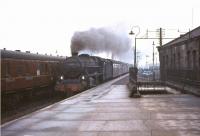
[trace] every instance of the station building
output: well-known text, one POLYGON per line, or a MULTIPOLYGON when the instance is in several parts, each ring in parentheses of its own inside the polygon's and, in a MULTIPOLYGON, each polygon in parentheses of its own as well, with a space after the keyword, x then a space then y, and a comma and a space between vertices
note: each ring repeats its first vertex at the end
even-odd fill
POLYGON ((162 46, 158 47, 160 63, 160 72, 161 80, 166 82, 167 83, 175 86, 186 91, 190 91, 199 92, 200 95, 200 26, 179 37, 162 46))

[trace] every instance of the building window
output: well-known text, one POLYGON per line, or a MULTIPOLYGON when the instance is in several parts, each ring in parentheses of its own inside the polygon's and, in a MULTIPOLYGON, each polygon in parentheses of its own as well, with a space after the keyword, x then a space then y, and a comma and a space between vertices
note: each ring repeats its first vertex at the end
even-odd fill
POLYGON ((189 70, 191 66, 189 65, 191 65, 190 56, 190 51, 188 51, 187 54, 187 67, 189 70))
POLYGON ((173 64, 175 70, 176 68, 176 56, 177 55, 173 54, 173 64))
POLYGON ((178 53, 178 69, 182 68, 181 67, 181 60, 180 53, 178 53))
POLYGON ((196 62, 197 64, 196 55, 196 51, 194 50, 192 54, 193 58, 193 62, 192 60, 193 64, 193 69, 196 69, 196 62))
POLYGON ((166 57, 166 66, 168 69, 169 64, 168 66, 168 54, 166 57))
POLYGON ((170 57, 171 61, 170 67, 171 66, 170 68, 173 69, 173 58, 172 53, 170 57))
POLYGON ((165 56, 163 56, 163 67, 165 70, 165 56))

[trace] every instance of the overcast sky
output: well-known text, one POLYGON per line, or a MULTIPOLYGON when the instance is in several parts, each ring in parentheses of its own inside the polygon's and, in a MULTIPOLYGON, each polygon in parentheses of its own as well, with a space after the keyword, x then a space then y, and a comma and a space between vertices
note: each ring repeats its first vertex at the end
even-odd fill
MULTIPOLYGON (((153 31, 161 27, 165 29, 166 37, 175 37, 181 34, 177 32, 178 28, 182 32, 186 32, 190 29, 192 29, 200 25, 200 0, 122 0, 0 0, 0 41, 1 49, 5 48, 9 50, 14 50, 18 49, 25 51, 38 52, 42 54, 47 53, 55 54, 56 49, 59 55, 71 56, 70 47, 71 38, 75 31, 82 31, 90 29, 92 27, 96 28, 112 26, 118 26, 126 29, 127 33, 131 30, 131 26, 138 25, 141 31, 139 36, 143 36, 147 29, 153 31)), ((152 48, 152 41, 138 41, 138 49, 146 56, 152 48)), ((151 36, 157 36, 152 31, 151 36)), ((155 41, 157 47, 159 41, 155 41)), ((135 27, 133 31, 138 31, 135 27)))

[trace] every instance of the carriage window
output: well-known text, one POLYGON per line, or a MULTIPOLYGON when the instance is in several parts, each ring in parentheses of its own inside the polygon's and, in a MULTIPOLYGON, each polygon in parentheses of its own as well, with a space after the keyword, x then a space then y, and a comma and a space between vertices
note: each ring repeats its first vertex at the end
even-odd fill
POLYGON ((39 65, 40 74, 44 74, 45 72, 45 65, 41 63, 39 65))
POLYGON ((1 70, 3 79, 4 78, 11 76, 10 75, 10 66, 9 62, 5 62, 5 65, 2 65, 2 69, 1 70))
POLYGON ((39 65, 39 69, 41 74, 45 74, 49 72, 48 71, 47 63, 40 63, 39 65))
POLYGON ((16 66, 16 75, 19 76, 26 74, 25 73, 25 66, 21 64, 20 64, 16 66))
POLYGON ((25 68, 26 74, 29 74, 30 73, 29 64, 27 61, 25 64, 25 68))
POLYGON ((45 65, 45 73, 48 73, 48 67, 46 62, 45 65))
POLYGON ((37 66, 37 70, 36 71, 38 77, 41 73, 41 66, 39 65, 41 65, 38 61, 37 66))
POLYGON ((9 62, 7 63, 6 64, 6 76, 9 76, 10 74, 10 66, 9 62))

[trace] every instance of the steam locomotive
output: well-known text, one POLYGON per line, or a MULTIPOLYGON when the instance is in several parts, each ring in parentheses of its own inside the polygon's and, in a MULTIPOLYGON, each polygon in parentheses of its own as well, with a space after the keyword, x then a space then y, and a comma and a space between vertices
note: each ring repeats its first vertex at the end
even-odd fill
POLYGON ((7 50, 3 49, 5 50, 1 50, 1 87, 2 103, 7 105, 17 103, 21 99, 26 98, 31 94, 37 93, 37 91, 41 89, 38 88, 54 85, 60 72, 60 67, 59 69, 60 64, 66 59, 63 57, 57 57, 44 55, 34 54, 27 51, 28 52, 22 52, 19 50, 13 51, 7 50))
POLYGON ((62 92, 69 96, 80 92, 84 90, 95 86, 105 81, 115 78, 124 74, 128 72, 129 68, 130 65, 119 61, 115 61, 110 59, 105 59, 98 57, 94 56, 90 56, 86 54, 82 54, 78 56, 77 54, 76 54, 71 57, 67 58, 64 62, 61 67, 61 74, 60 78, 57 82, 55 88, 56 91, 62 92))

